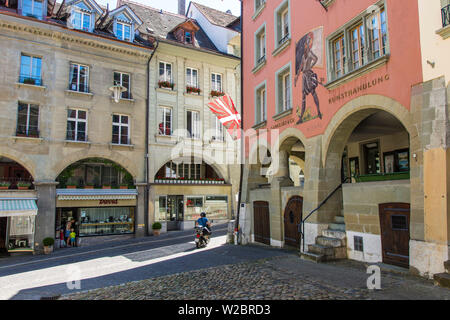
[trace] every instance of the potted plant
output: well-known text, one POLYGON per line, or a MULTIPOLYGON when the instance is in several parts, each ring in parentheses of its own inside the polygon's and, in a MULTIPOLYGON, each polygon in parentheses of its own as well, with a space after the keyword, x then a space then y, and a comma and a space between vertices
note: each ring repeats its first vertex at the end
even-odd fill
POLYGON ((106 184, 102 186, 102 189, 111 189, 111 185, 110 184, 106 184))
POLYGON ((161 223, 159 222, 154 222, 152 226, 153 233, 155 236, 159 236, 160 235, 160 231, 162 227, 161 223))
POLYGON ((158 82, 159 88, 170 88, 172 91, 174 88, 175 84, 171 83, 168 81, 160 81, 158 82))
POLYGON ((87 183, 84 187, 84 189, 93 189, 94 188, 94 184, 92 183, 87 183))
POLYGON ((49 254, 53 252, 54 239, 50 237, 48 237, 43 240, 44 250, 44 254, 49 254))
POLYGON ((219 91, 212 90, 210 93, 211 97, 219 97, 224 95, 224 93, 219 91))
POLYGON ((31 78, 25 78, 23 81, 24 84, 35 85, 36 83, 35 79, 31 78))
POLYGON ((68 189, 76 189, 77 187, 75 184, 71 183, 69 184, 67 184, 66 187, 68 189))
POLYGON ((0 190, 7 190, 9 187, 10 183, 6 181, 0 181, 0 190))
POLYGON ((27 182, 19 182, 18 184, 17 182, 18 189, 21 190, 28 190, 31 185, 31 183, 27 182))
POLYGON ((196 87, 190 86, 186 86, 186 92, 190 94, 195 93, 199 94, 201 93, 201 89, 196 87))
POLYGON ((128 184, 122 183, 121 183, 119 187, 121 189, 128 189, 128 184))

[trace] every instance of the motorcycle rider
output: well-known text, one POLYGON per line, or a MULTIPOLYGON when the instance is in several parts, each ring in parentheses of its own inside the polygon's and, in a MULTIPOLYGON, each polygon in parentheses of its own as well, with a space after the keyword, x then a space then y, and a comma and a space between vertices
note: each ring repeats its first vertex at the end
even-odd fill
POLYGON ((201 216, 196 222, 196 227, 197 227, 201 226, 203 229, 203 234, 208 241, 211 233, 210 227, 211 229, 211 224, 207 218, 206 217, 206 213, 202 211, 201 216))

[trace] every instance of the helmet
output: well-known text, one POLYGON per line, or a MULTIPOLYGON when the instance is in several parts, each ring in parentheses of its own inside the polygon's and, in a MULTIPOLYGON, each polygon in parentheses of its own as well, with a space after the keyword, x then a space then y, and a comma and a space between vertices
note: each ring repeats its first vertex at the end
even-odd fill
POLYGON ((201 215, 201 217, 206 217, 206 213, 204 212, 202 212, 201 215))

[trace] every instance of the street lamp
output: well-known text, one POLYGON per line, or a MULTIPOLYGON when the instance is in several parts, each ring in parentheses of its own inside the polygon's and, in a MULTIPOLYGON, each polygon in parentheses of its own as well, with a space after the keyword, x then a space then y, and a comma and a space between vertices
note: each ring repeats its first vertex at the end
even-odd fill
POLYGON ((115 103, 118 103, 120 99, 122 93, 127 91, 127 88, 123 87, 123 86, 116 82, 116 84, 108 89, 113 92, 114 99, 115 103))

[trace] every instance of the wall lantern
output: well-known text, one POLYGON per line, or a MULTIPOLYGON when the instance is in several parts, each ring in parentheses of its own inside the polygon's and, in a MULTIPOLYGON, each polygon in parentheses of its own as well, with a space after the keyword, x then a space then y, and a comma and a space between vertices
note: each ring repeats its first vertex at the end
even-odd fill
POLYGON ((127 88, 126 88, 122 86, 116 82, 116 84, 108 89, 113 92, 113 95, 115 103, 119 103, 120 98, 122 93, 127 91, 127 88))

